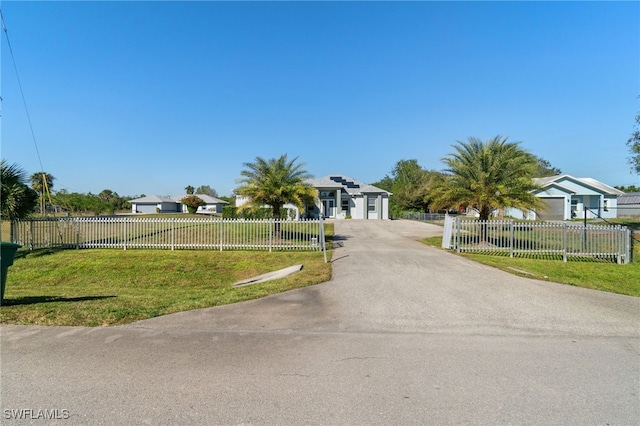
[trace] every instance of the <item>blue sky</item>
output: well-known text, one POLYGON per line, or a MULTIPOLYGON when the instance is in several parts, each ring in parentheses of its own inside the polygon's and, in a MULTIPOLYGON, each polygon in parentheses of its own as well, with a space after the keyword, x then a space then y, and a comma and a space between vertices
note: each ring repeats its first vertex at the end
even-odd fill
POLYGON ((453 151, 451 145, 470 136, 486 139, 501 134, 571 175, 598 179, 611 185, 640 185, 640 177, 629 172, 626 142, 633 130, 634 116, 640 109, 640 2, 83 2, 0 2, 35 136, 34 144, 5 35, 2 41, 2 158, 33 173, 43 169, 56 177, 54 189, 86 193, 111 189, 121 195, 178 195, 188 186, 210 185, 221 195, 231 194, 245 162, 287 154, 306 164, 307 171, 316 177, 339 173, 369 183, 382 179, 399 160, 415 158, 426 169, 442 170, 442 158, 453 151))

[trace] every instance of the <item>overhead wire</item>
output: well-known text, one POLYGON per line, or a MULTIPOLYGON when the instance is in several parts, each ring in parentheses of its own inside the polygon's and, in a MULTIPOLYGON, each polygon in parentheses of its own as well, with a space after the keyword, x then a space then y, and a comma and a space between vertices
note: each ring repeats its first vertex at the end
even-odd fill
MULTIPOLYGON (((32 138, 41 172, 43 183, 42 187, 43 191, 42 197, 46 193, 50 205, 53 205, 51 194, 47 180, 47 176, 44 169, 32 122, 26 100, 15 58, 3 13, 0 7, 0 18, 2 26, 2 30, 4 33, 12 62, 22 100, 28 124, 32 138)), ((40 212, 44 215, 45 211, 40 212)))

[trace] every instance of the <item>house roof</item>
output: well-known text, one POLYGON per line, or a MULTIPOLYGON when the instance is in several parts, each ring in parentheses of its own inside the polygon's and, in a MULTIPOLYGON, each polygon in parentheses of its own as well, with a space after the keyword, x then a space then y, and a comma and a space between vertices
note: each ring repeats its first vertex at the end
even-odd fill
MULTIPOLYGON (((170 203, 180 203, 182 199, 188 195, 186 193, 185 195, 169 197, 165 197, 154 195, 131 200, 129 200, 129 203, 133 203, 142 204, 146 203, 151 204, 155 204, 163 202, 170 203)), ((225 201, 208 195, 202 194, 192 194, 196 195, 208 204, 229 204, 225 201)))
POLYGON ((581 185, 586 186, 598 192, 600 192, 606 195, 624 195, 624 192, 592 178, 577 178, 567 174, 559 175, 541 178, 535 178, 534 183, 543 188, 553 185, 564 189, 575 194, 575 191, 569 189, 562 185, 561 180, 570 180, 581 185))
POLYGON ((140 198, 129 200, 129 203, 135 203, 139 204, 148 203, 154 203, 156 204, 162 202, 175 202, 174 200, 168 197, 163 197, 155 195, 150 195, 152 196, 147 196, 140 198))
POLYGON ((633 193, 627 193, 618 197, 618 205, 640 204, 640 192, 637 192, 633 193))
POLYGON ((182 195, 171 197, 174 202, 180 203, 182 199, 190 195, 195 195, 199 198, 203 200, 206 204, 227 204, 229 203, 225 201, 218 198, 214 197, 204 194, 185 194, 183 195, 182 195))
POLYGON ((349 177, 344 175, 336 174, 332 174, 316 179, 307 179, 306 182, 317 188, 328 188, 341 189, 345 190, 348 194, 355 195, 366 193, 386 193, 390 195, 392 194, 384 190, 349 177))

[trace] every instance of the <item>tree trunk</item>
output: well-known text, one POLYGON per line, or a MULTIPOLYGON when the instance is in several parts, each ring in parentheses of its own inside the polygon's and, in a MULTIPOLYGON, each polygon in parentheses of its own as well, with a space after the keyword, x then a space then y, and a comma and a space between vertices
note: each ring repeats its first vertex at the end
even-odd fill
POLYGON ((279 205, 274 205, 273 208, 274 230, 274 236, 278 238, 280 238, 280 230, 281 226, 279 220, 280 222, 281 206, 279 205))

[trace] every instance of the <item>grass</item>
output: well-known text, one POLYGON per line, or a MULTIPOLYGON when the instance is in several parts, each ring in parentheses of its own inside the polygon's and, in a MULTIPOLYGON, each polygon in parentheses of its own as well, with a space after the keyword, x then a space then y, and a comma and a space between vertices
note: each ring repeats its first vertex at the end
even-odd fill
MULTIPOLYGON (((514 274, 547 281, 627 295, 640 297, 640 243, 635 243, 634 249, 633 263, 622 265, 587 260, 583 261, 573 260, 565 263, 561 260, 537 259, 517 257, 511 258, 506 255, 489 255, 466 253, 461 253, 460 255, 477 262, 514 274)), ((436 247, 441 247, 442 237, 432 237, 421 240, 423 243, 436 247)))
MULTIPOLYGON (((267 295, 328 281, 331 277, 331 263, 324 263, 323 252, 291 252, 188 250, 136 250, 89 249, 85 250, 61 250, 19 251, 13 265, 9 269, 4 301, 0 313, 0 322, 13 324, 111 326, 187 310, 223 305, 263 297, 267 295), (282 279, 236 288, 232 287, 235 282, 297 264, 303 264, 302 270, 282 279)), ((326 233, 329 238, 333 235, 333 225, 326 224, 326 233)))

